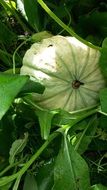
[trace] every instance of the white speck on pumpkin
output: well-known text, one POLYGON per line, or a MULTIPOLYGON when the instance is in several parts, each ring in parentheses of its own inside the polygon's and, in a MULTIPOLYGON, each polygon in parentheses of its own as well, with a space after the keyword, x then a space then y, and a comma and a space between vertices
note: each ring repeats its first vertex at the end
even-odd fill
POLYGON ((37 54, 33 56, 33 60, 32 62, 35 66, 35 63, 37 67, 43 69, 41 68, 55 72, 56 70, 56 58, 55 47, 50 46, 50 47, 43 49, 43 51, 38 53, 39 54, 37 54))

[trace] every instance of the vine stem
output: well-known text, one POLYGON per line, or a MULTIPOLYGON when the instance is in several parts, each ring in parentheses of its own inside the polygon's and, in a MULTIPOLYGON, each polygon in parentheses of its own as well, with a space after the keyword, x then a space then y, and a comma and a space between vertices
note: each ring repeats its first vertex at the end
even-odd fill
POLYGON ((82 38, 75 33, 72 28, 68 26, 63 22, 61 22, 63 21, 59 19, 49 8, 43 1, 44 0, 37 0, 37 1, 41 6, 48 14, 54 21, 55 19, 55 23, 56 22, 65 30, 72 36, 74 37, 86 45, 90 47, 101 51, 101 47, 94 45, 87 41, 82 38))
POLYGON ((25 44, 26 44, 27 41, 29 41, 29 39, 27 39, 21 43, 15 50, 13 54, 13 74, 17 73, 16 72, 15 70, 16 68, 15 69, 16 65, 15 60, 16 54, 21 47, 25 44))
POLYGON ((4 175, 5 173, 11 169, 16 166, 18 166, 18 164, 20 164, 22 160, 20 161, 7 166, 4 170, 0 172, 0 177, 4 175))

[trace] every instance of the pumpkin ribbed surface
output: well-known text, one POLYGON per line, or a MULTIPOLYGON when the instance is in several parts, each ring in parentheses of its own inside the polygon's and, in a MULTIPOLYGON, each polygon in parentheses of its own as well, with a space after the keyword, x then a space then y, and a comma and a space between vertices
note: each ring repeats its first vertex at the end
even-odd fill
POLYGON ((23 59, 23 65, 21 69, 21 74, 30 75, 32 80, 38 79, 45 87, 45 91, 42 95, 34 93, 33 92, 32 96, 35 102, 40 106, 50 109, 62 108, 63 109, 69 111, 80 109, 89 106, 91 106, 97 103, 99 99, 99 90, 105 86, 105 82, 99 67, 98 60, 99 62, 100 53, 99 51, 88 47, 73 37, 55 36, 44 40, 42 42, 33 44, 29 50, 26 53, 23 59))

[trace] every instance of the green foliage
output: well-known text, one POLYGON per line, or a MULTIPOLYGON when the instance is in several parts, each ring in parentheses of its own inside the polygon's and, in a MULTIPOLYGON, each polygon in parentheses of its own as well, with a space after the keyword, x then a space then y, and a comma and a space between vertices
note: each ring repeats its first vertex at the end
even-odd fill
POLYGON ((32 190, 38 190, 37 184, 35 178, 36 177, 32 174, 30 174, 28 173, 25 178, 23 190, 27 190, 31 189, 32 190), (32 185, 31 186, 31 184, 32 184, 32 185))
POLYGON ((100 104, 95 106, 69 113, 63 110, 45 110, 37 106, 30 97, 31 92, 42 94, 46 88, 37 81, 35 82, 30 81, 29 76, 19 76, 20 68, 22 64, 23 57, 26 51, 34 42, 38 42, 53 35, 61 34, 65 36, 72 35, 87 45, 101 51, 101 55, 99 64, 106 81, 107 75, 107 1, 87 0, 63 0, 45 1, 45 3, 41 0, 22 0, 10 1, 0 0, 0 190, 71 190, 107 190, 107 89, 105 88, 99 93, 100 97, 100 104), (13 74, 14 71, 19 74, 13 74))
POLYGON ((107 89, 102 89, 104 90, 101 90, 100 94, 101 108, 103 112, 107 113, 107 105, 106 107, 107 103, 107 98, 106 100, 107 94, 107 89))
MULTIPOLYGON (((81 126, 82 128, 83 126, 83 130, 82 133, 80 129, 80 133, 79 131, 77 135, 74 135, 73 140, 72 138, 73 144, 74 146, 77 151, 81 154, 83 154, 87 149, 92 140, 92 139, 96 132, 96 129, 98 125, 98 123, 96 119, 97 119, 96 116, 93 116, 87 123, 85 120, 84 124, 82 121, 81 126)), ((76 126, 79 127, 79 125, 76 126)))
POLYGON ((69 190, 73 189, 76 190, 81 189, 79 190, 84 190, 89 189, 90 185, 89 178, 89 174, 88 167, 86 163, 81 157, 74 149, 70 143, 65 134, 64 137, 60 151, 56 160, 56 162, 54 170, 54 185, 52 189, 53 190, 57 190, 60 188, 63 190, 67 189, 69 190))
POLYGON ((1 102, 0 113, 0 120, 9 108, 14 99, 17 95, 26 82, 27 82, 28 78, 29 77, 23 76, 13 75, 3 74, 4 73, 0 74, 0 85, 1 83, 0 90, 0 98, 1 102))
POLYGON ((52 188, 54 179, 54 174, 53 176, 54 172, 54 162, 51 160, 49 161, 43 165, 38 168, 38 172, 36 176, 36 177, 38 188, 40 190, 44 189, 45 190, 50 190, 52 188), (41 180, 42 177, 42 182, 41 180))
POLYGON ((32 35, 30 40, 31 40, 32 43, 41 41, 42 40, 48 38, 52 36, 52 34, 46 31, 41 32, 37 33, 36 33, 32 35))
POLYGON ((47 110, 42 110, 44 111, 39 110, 37 111, 36 112, 36 113, 38 116, 40 126, 41 132, 41 137, 46 140, 47 139, 48 139, 50 132, 52 120, 55 114, 57 114, 57 111, 51 111, 51 112, 47 110))
POLYGON ((20 96, 23 95, 21 96, 29 94, 32 92, 42 94, 44 91, 45 87, 37 81, 36 83, 36 81, 34 82, 30 80, 27 81, 27 82, 22 88, 20 92, 20 96))
POLYGON ((25 133, 25 135, 23 139, 18 139, 14 141, 11 148, 10 147, 9 156, 9 163, 10 165, 14 163, 15 161, 15 156, 19 154, 21 152, 22 152, 25 147, 27 143, 28 138, 28 134, 25 133))
POLYGON ((34 29, 37 33, 38 32, 41 30, 41 22, 39 9, 38 4, 36 0, 24 0, 24 7, 26 14, 26 15, 28 19, 29 24, 31 24, 31 25, 34 29))
POLYGON ((10 30, 9 30, 7 26, 0 21, 0 43, 7 45, 8 43, 8 47, 11 43, 13 43, 14 40, 15 42, 16 35, 10 30))
POLYGON ((2 119, 1 121, 0 119, 0 154, 1 158, 0 161, 1 159, 1 164, 4 164, 5 160, 3 159, 8 158, 10 148, 12 143, 14 139, 13 135, 14 127, 12 123, 11 117, 8 115, 8 112, 2 119))
POLYGON ((105 38, 102 44, 101 55, 99 65, 100 63, 101 69, 105 77, 107 78, 107 61, 106 63, 107 57, 107 38, 105 38))

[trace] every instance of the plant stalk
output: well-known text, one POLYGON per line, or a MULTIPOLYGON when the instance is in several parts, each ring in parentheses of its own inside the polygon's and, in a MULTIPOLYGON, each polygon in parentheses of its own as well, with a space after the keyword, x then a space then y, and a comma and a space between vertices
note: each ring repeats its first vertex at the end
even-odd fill
POLYGON ((64 22, 61 22, 63 21, 59 19, 49 8, 43 1, 44 0, 37 0, 37 1, 41 6, 48 14, 54 21, 55 19, 55 23, 56 22, 65 30, 72 36, 74 37, 86 45, 97 50, 100 50, 101 52, 101 47, 97 46, 96 46, 85 40, 76 34, 71 27, 67 26, 64 22))

